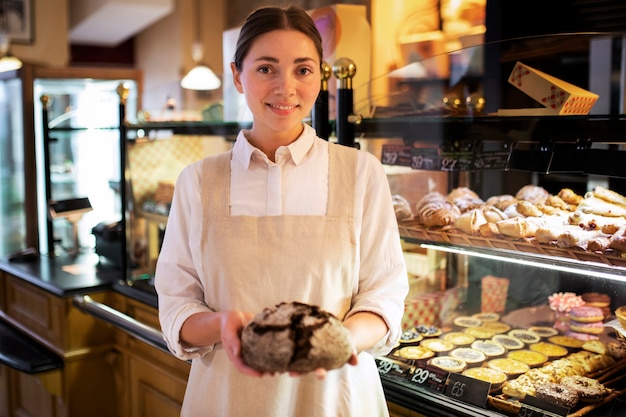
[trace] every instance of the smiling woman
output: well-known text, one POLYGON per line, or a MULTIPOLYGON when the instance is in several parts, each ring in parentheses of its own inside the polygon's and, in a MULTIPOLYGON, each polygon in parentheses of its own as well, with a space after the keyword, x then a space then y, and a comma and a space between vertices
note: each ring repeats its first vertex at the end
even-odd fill
MULTIPOLYGON (((231 69, 236 90, 244 96, 253 118, 252 128, 240 131, 231 151, 210 157, 186 167, 178 177, 155 277, 161 325, 170 350, 181 358, 193 360, 181 416, 249 416, 251 410, 255 415, 328 417, 337 415, 386 416, 388 412, 374 357, 388 353, 399 339, 408 283, 389 186, 382 164, 371 154, 319 138, 313 128, 304 123, 321 89, 321 37, 311 17, 302 9, 293 6, 285 8, 269 7, 252 12, 241 29, 231 69), (247 363, 242 358, 242 330, 257 313, 291 301, 312 306, 335 316, 350 334, 341 366, 283 372, 263 371, 248 365, 254 352, 246 351, 247 363), (235 400, 243 391, 246 401, 235 400)), ((301 345, 306 337, 296 331, 294 343, 301 345)))

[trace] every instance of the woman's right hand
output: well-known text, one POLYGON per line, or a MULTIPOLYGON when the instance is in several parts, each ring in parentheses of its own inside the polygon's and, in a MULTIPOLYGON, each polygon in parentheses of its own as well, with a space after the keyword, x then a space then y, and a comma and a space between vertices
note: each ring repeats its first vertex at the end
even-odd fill
POLYGON ((231 310, 223 312, 221 318, 221 341, 224 348, 229 359, 239 371, 247 375, 255 377, 260 377, 265 374, 249 367, 243 362, 241 352, 241 333, 243 328, 253 317, 252 313, 231 310))

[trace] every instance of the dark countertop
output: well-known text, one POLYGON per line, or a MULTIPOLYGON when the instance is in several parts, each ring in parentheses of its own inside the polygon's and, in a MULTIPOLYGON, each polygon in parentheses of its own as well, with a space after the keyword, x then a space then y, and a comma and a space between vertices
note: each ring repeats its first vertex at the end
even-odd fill
POLYGON ((114 282, 122 279, 122 272, 109 265, 100 263, 97 255, 92 253, 74 256, 64 255, 55 256, 39 255, 26 260, 16 261, 10 261, 6 258, 0 258, 0 269, 25 281, 60 297, 68 297, 79 294, 87 294, 101 291, 112 290, 114 282))

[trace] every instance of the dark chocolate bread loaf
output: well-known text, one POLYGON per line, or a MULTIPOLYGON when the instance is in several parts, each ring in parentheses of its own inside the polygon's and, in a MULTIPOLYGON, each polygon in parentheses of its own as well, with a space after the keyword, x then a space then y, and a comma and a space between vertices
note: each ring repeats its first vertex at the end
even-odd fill
POLYGON ((296 302, 279 304, 274 308, 266 308, 255 316, 242 331, 242 358, 247 365, 262 372, 295 372, 306 373, 318 368, 333 369, 338 368, 346 364, 352 353, 351 335, 338 318, 316 306, 296 302))

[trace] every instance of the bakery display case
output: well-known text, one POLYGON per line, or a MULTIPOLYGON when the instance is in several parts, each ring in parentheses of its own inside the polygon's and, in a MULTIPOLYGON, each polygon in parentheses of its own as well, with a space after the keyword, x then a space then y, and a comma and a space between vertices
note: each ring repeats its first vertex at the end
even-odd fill
MULTIPOLYGON (((392 415, 465 416, 539 415, 560 416, 617 416, 624 408, 626 383, 621 379, 626 365, 626 332, 614 312, 626 302, 626 258, 625 253, 626 207, 625 164, 626 122, 622 81, 625 73, 621 58, 625 38, 620 34, 594 33, 533 37, 476 45, 435 58, 449 67, 440 73, 425 72, 426 63, 418 61, 355 88, 368 90, 367 97, 335 112, 341 119, 327 122, 332 130, 349 123, 354 132, 354 145, 377 156, 386 168, 405 251, 410 289, 406 302, 402 340, 387 357, 376 358, 392 415)), ((200 136, 231 140, 243 125, 233 122, 125 122, 121 130, 131 148, 174 137, 171 145, 186 147, 200 136)), ((159 210, 159 204, 131 201, 135 217, 151 217, 150 208, 159 210)), ((155 181, 148 197, 171 196, 171 184, 155 181)), ((167 205, 158 215, 159 229, 151 234, 134 228, 133 233, 145 233, 149 241, 164 231, 167 205)), ((124 178, 136 181, 132 160, 124 178)), ((158 244, 146 263, 152 263, 158 255, 158 244)), ((131 284, 136 271, 130 271, 127 279, 131 284)), ((191 156, 202 157, 201 150, 191 156)))

